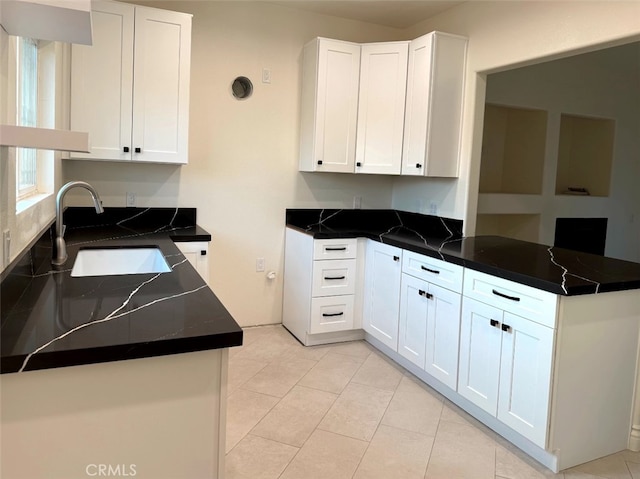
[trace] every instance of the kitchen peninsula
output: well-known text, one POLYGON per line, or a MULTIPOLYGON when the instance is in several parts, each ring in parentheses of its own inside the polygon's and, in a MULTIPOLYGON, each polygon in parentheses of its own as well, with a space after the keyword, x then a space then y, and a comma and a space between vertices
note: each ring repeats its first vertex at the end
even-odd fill
POLYGON ((98 217, 91 208, 68 208, 65 214, 68 261, 60 268, 51 267, 51 242, 48 230, 6 271, 2 280, 2 477, 87 477, 88 468, 104 465, 145 478, 218 477, 223 466, 226 406, 226 383, 228 348, 242 344, 242 330, 174 243, 182 241, 210 241, 211 235, 196 225, 195 209, 177 208, 108 208, 98 217), (119 247, 158 246, 170 268, 168 273, 73 277, 71 271, 79 249, 99 247, 119 247))
POLYGON ((462 237, 462 221, 392 210, 316 210, 288 209, 286 215, 285 273, 283 323, 302 343, 309 345, 363 338, 368 342, 551 470, 557 471, 636 446, 640 424, 640 409, 636 404, 638 341, 640 330, 640 264, 495 236, 462 237))

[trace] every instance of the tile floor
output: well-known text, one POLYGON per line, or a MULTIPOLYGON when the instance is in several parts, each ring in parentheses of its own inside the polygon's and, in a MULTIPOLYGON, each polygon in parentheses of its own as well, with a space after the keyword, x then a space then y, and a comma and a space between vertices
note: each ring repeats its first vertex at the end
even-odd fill
POLYGON ((640 453, 626 451, 556 474, 542 467, 363 341, 308 348, 301 345, 281 325, 245 329, 244 346, 230 350, 229 371, 226 461, 227 479, 397 479, 533 479, 553 477, 564 479, 640 479, 640 453))

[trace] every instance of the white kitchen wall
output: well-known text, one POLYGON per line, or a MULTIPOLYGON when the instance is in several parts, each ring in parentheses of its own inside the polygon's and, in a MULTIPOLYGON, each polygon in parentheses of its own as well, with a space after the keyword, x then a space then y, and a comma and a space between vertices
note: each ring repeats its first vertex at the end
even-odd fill
POLYGON ((609 217, 605 255, 640 263, 640 190, 637 183, 640 178, 640 42, 622 46, 490 75, 487 82, 486 98, 487 102, 526 108, 542 109, 548 112, 547 143, 544 169, 542 213, 539 243, 554 244, 555 218, 560 217, 609 217), (562 113, 615 120, 615 134, 610 195, 606 197, 589 197, 555 196, 555 187, 560 118, 562 113))
MULTIPOLYGON (((362 197, 362 208, 390 208, 392 181, 391 177, 301 173, 297 172, 299 107, 302 46, 316 36, 356 41, 402 39, 402 32, 394 29, 304 12, 265 3, 239 2, 144 2, 144 4, 193 14, 189 164, 183 167, 78 161, 64 161, 65 180, 83 179, 95 186, 107 206, 125 206, 126 191, 136 192, 138 206, 170 206, 197 207, 198 223, 212 234, 209 284, 241 326, 281 322, 285 208, 290 207, 352 208, 354 195, 362 197), (254 93, 248 100, 236 101, 230 93, 231 82, 238 75, 248 76, 254 84, 254 93), (267 280, 265 274, 254 272, 257 257, 265 258, 267 271, 274 270, 278 274, 274 281, 267 280), (271 84, 261 83, 262 68, 271 69, 271 84)), ((90 197, 82 192, 69 192, 68 204, 90 205, 90 197)))
POLYGON ((436 30, 469 36, 461 150, 460 176, 457 180, 437 179, 423 181, 415 178, 397 178, 394 185, 393 208, 416 211, 420 204, 428 205, 431 200, 438 202, 439 214, 464 220, 465 234, 471 235, 475 232, 486 74, 598 49, 615 44, 627 43, 640 37, 640 2, 626 1, 585 1, 557 2, 513 1, 471 2, 461 4, 407 30, 407 37, 411 38, 436 30))

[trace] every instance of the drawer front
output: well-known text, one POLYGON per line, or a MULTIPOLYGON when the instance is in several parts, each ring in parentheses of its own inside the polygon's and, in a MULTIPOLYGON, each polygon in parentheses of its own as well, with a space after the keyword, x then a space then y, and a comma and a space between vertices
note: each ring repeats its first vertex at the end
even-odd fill
POLYGON ((349 239, 334 239, 314 240, 314 260, 354 259, 356 258, 357 246, 357 238, 351 238, 349 239))
POLYGON ((313 298, 311 304, 311 317, 309 331, 310 334, 314 334, 348 330, 353 329, 354 313, 354 295, 344 295, 346 296, 325 297, 313 298))
POLYGON ((431 283, 448 289, 458 293, 462 293, 463 277, 463 267, 434 258, 409 251, 404 251, 403 256, 403 272, 431 283))
POLYGON ((312 293, 312 297, 316 297, 354 294, 356 281, 356 259, 338 260, 313 261, 312 293))
POLYGON ((466 268, 464 276, 464 296, 469 297, 541 324, 552 328, 556 328, 556 315, 558 299, 557 295, 508 280, 497 277, 466 268))

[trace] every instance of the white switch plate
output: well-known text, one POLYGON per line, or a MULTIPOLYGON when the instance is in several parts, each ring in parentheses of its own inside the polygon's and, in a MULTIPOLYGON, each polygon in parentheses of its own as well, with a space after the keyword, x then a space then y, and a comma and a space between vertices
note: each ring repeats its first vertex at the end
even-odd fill
POLYGON ((6 229, 3 233, 3 262, 4 266, 7 266, 10 262, 11 255, 10 254, 10 249, 11 237, 10 230, 6 229))
POLYGON ((126 197, 126 207, 136 207, 136 194, 133 192, 127 192, 126 197))
POLYGON ((267 68, 263 68, 262 73, 262 82, 265 83, 271 83, 271 70, 267 68))
POLYGON ((362 197, 358 196, 354 196, 353 199, 353 209, 360 209, 361 207, 362 197))
POLYGON ((257 258, 256 263, 256 272, 264 272, 265 270, 265 259, 263 258, 257 258))

